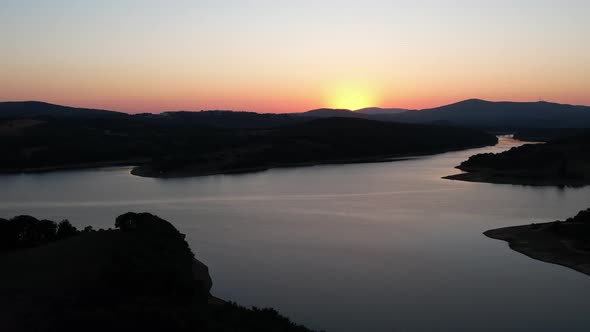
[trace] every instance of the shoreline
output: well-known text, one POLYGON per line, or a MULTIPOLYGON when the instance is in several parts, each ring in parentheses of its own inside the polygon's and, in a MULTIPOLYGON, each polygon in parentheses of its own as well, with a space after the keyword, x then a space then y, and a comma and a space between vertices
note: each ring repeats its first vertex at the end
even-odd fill
POLYGON ((283 164, 276 164, 265 166, 242 168, 237 168, 222 170, 185 171, 173 171, 168 173, 154 174, 158 171, 153 170, 149 165, 143 166, 136 166, 131 170, 131 174, 136 176, 150 178, 161 178, 165 179, 195 177, 217 175, 221 175, 242 174, 262 172, 273 169, 290 168, 307 167, 323 165, 340 165, 351 164, 372 163, 389 162, 406 160, 411 158, 414 156, 410 156, 406 157, 372 158, 328 161, 323 161, 307 162, 283 164))
POLYGON ((157 173, 149 164, 152 159, 142 158, 121 160, 79 163, 17 169, 0 169, 0 175, 29 174, 54 172, 60 171, 78 170, 122 166, 126 166, 133 167, 130 172, 132 175, 141 177, 169 179, 219 175, 244 174, 262 172, 272 169, 306 167, 324 165, 337 165, 371 163, 379 163, 401 161, 415 158, 465 150, 481 148, 494 145, 486 144, 476 144, 476 145, 451 148, 413 153, 386 155, 381 155, 357 158, 353 158, 332 160, 321 160, 280 164, 271 164, 252 167, 240 168, 218 169, 212 168, 208 169, 194 170, 189 169, 157 173))
POLYGON ((586 251, 574 248, 573 240, 564 236, 559 236, 553 229, 553 227, 567 227, 574 228, 582 226, 582 223, 558 222, 545 223, 507 227, 489 230, 483 233, 487 237, 498 240, 506 241, 511 249, 524 255, 536 260, 569 268, 584 274, 590 276, 590 251, 586 251))
POLYGON ((132 166, 137 167, 138 164, 143 164, 148 162, 151 160, 143 158, 144 159, 132 159, 108 161, 81 163, 68 164, 40 167, 16 169, 0 169, 0 175, 27 174, 44 173, 58 171, 78 170, 109 167, 126 166, 132 166))
POLYGON ((574 187, 581 187, 590 185, 590 180, 584 180, 567 178, 547 177, 542 178, 518 176, 502 174, 498 174, 482 171, 467 171, 464 173, 456 174, 443 177, 444 179, 477 183, 505 184, 527 186, 537 186, 574 187))
POLYGON ((304 162, 280 164, 271 164, 245 168, 192 170, 188 169, 176 171, 162 172, 157 173, 150 165, 136 166, 131 170, 131 174, 137 176, 151 178, 160 178, 164 179, 183 178, 204 176, 219 175, 241 174, 261 172, 272 169, 289 168, 304 167, 324 165, 340 165, 351 164, 374 163, 379 163, 401 161, 419 157, 466 150, 486 147, 492 145, 476 145, 457 148, 428 151, 420 153, 397 154, 391 155, 383 155, 359 158, 355 158, 332 160, 324 160, 304 162))

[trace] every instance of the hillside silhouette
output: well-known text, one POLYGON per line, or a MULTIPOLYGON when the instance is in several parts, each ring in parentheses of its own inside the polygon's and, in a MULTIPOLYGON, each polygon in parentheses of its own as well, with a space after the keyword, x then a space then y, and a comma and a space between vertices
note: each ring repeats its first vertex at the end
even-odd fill
POLYGON ((398 114, 409 111, 408 109, 394 108, 390 108, 370 107, 366 107, 368 108, 364 108, 356 110, 355 113, 359 113, 369 115, 387 115, 398 114))
POLYGON ((95 119, 108 118, 112 119, 129 117, 129 115, 125 113, 103 110, 70 107, 35 101, 26 101, 24 102, 0 102, 0 120, 7 120, 27 118, 86 118, 95 119))
POLYGON ((456 167, 468 173, 448 177, 452 179, 481 182, 506 183, 536 185, 578 186, 590 184, 590 131, 586 131, 585 134, 557 139, 543 144, 529 144, 514 148, 498 154, 487 153, 474 155, 456 167))
POLYGON ((359 113, 346 109, 338 109, 322 108, 308 111, 301 113, 296 113, 295 115, 308 117, 319 118, 339 117, 354 118, 364 118, 366 119, 371 117, 367 114, 359 113))
MULTIPOLYGON (((115 229, 95 231, 88 227, 67 237, 16 249, 0 250, 0 262, 2 269, 0 280, 0 318, 3 330, 16 332, 41 331, 165 331, 301 331, 310 331, 304 327, 295 324, 272 309, 247 309, 232 303, 227 303, 210 295, 212 283, 206 266, 197 260, 181 233, 169 222, 148 213, 126 213, 116 218, 115 229)), ((26 229, 35 218, 28 216, 21 216, 6 220, 0 219, 0 225, 26 229)), ((21 233, 1 234, 15 242, 19 242, 21 233)))
POLYGON ((274 114, 223 110, 195 111, 171 111, 158 114, 145 113, 132 115, 119 112, 69 107, 39 102, 0 102, 0 121, 35 118, 36 119, 58 118, 79 119, 118 119, 129 118, 135 121, 144 121, 157 120, 171 124, 211 126, 221 128, 268 128, 299 123, 319 118, 336 117, 350 117, 392 122, 451 125, 484 128, 494 130, 517 130, 569 128, 590 128, 590 107, 544 102, 494 102, 477 99, 471 99, 434 108, 418 110, 408 110, 396 108, 386 108, 372 107, 356 110, 321 108, 299 113, 274 114))
POLYGON ((241 131, 237 137, 227 132, 224 141, 217 141, 214 147, 201 145, 201 149, 197 149, 191 144, 134 169, 133 174, 154 177, 171 177, 254 171, 277 167, 321 164, 379 161, 394 157, 428 154, 496 144, 497 140, 495 136, 475 130, 464 128, 391 123, 351 118, 327 118, 261 131, 241 131))
POLYGON ((105 111, 107 116, 96 117, 93 112, 89 117, 85 110, 77 111, 72 109, 56 111, 57 115, 51 109, 41 115, 13 110, 5 114, 4 120, 0 122, 0 172, 25 172, 72 168, 120 165, 141 165, 136 174, 155 176, 156 174, 199 168, 199 174, 220 173, 251 169, 259 169, 287 165, 377 160, 385 157, 432 153, 493 144, 497 141, 492 135, 469 129, 427 125, 389 123, 364 119, 331 117, 325 118, 272 114, 220 111, 190 112, 168 112, 160 114, 144 114, 130 115, 105 111), (68 116, 61 116, 64 111, 68 116))
POLYGON ((391 116, 388 120, 413 123, 434 123, 475 127, 508 129, 531 128, 590 128, 590 106, 578 106, 545 102, 493 102, 476 99, 472 99, 444 106, 417 111, 410 111, 391 116))

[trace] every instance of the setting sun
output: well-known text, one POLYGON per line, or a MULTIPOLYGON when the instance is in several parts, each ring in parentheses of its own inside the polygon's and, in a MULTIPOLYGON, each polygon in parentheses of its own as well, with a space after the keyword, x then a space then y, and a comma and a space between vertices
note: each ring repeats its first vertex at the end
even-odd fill
POLYGON ((374 92, 366 87, 350 86, 341 86, 334 89, 328 94, 327 101, 328 106, 332 108, 356 110, 377 105, 379 101, 374 92))

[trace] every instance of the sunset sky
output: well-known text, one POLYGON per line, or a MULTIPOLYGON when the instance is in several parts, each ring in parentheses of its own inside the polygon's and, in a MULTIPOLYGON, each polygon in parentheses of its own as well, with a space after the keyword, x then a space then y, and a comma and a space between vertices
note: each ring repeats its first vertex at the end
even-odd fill
POLYGON ((279 1, 245 1, 67 0, 0 0, 0 100, 39 100, 66 105, 110 109, 129 112, 157 112, 171 110, 231 109, 264 112, 294 112, 323 107, 359 108, 368 106, 426 108, 470 98, 523 101, 543 100, 590 105, 590 0, 579 0, 411 1, 279 1))

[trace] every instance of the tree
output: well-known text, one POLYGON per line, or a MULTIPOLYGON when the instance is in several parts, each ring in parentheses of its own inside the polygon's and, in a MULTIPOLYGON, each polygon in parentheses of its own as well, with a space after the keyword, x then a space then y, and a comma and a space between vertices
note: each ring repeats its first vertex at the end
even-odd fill
POLYGON ((38 229, 38 234, 39 232, 41 242, 49 242, 54 240, 56 236, 57 230, 57 224, 53 221, 44 219, 39 221, 37 225, 38 229))
POLYGON ((67 220, 62 220, 58 225, 57 229, 56 238, 59 239, 63 239, 68 238, 77 234, 78 230, 67 220))

